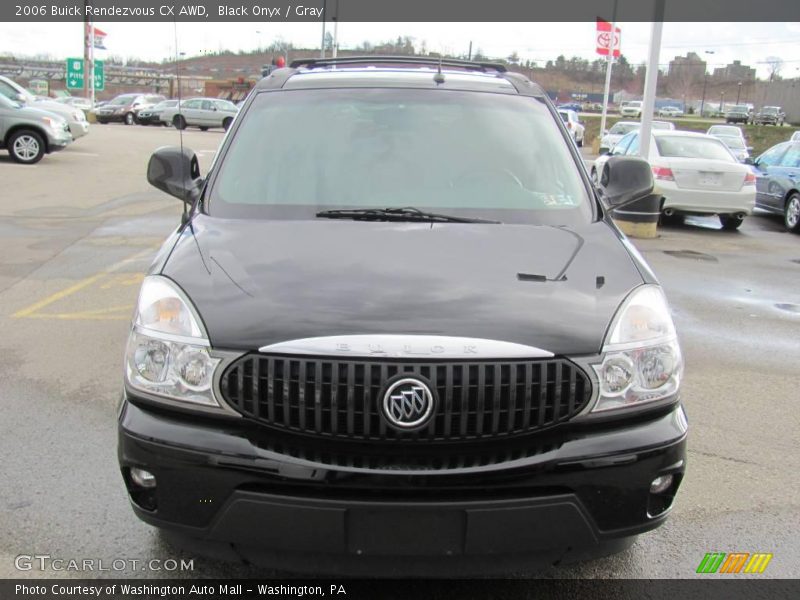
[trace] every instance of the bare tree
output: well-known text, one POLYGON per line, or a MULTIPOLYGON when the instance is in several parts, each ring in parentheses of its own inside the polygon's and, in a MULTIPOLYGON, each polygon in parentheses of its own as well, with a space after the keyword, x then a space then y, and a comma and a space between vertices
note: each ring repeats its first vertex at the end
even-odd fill
POLYGON ((769 75, 769 81, 771 82, 775 79, 780 79, 780 72, 783 68, 784 62, 780 57, 775 56, 771 56, 766 58, 766 62, 769 75))

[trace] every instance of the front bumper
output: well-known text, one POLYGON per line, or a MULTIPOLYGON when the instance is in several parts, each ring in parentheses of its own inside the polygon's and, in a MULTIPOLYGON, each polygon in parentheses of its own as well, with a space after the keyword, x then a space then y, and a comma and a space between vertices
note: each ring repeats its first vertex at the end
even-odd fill
POLYGON ((72 138, 76 140, 81 137, 87 135, 89 131, 89 125, 88 121, 69 121, 69 127, 72 138))
POLYGON ((459 460, 428 460, 423 468, 409 456, 380 464, 382 457, 364 446, 340 453, 332 442, 286 440, 242 419, 179 416, 123 399, 119 423, 119 460, 135 513, 147 523, 229 549, 248 560, 286 568, 336 572, 413 572, 413 565, 443 569, 465 567, 470 573, 502 571, 514 564, 512 557, 540 556, 546 562, 585 558, 618 550, 629 544, 633 536, 659 526, 664 521, 685 469, 687 424, 679 404, 630 423, 563 430, 523 441, 473 449, 480 459, 463 458, 459 460), (153 472, 158 485, 149 491, 136 487, 129 474, 133 466, 153 472), (672 473, 675 484, 666 494, 655 498, 649 489, 654 477, 672 473))

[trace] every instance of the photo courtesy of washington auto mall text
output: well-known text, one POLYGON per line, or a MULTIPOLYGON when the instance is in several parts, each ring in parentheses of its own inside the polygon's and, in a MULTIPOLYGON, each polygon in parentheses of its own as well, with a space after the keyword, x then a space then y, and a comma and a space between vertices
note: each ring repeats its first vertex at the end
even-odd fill
POLYGON ((0 600, 255 598, 437 599, 800 599, 798 366, 800 362, 800 4, 795 0, 492 0, 12 0, 0 3, 0 535, 0 600))

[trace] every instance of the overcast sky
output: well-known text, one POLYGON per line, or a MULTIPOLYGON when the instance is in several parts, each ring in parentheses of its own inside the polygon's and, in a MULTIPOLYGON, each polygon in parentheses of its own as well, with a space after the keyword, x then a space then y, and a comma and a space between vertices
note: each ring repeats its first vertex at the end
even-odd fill
MULTIPOLYGON (((505 57, 516 51, 523 60, 530 59, 542 63, 562 54, 568 57, 577 55, 591 60, 595 58, 595 23, 339 23, 339 48, 351 48, 366 40, 374 44, 404 35, 413 37, 417 46, 424 40, 429 51, 440 51, 457 54, 466 53, 471 40, 474 48, 491 57, 505 57)), ((665 65, 676 55, 694 50, 709 62, 709 70, 737 59, 758 69, 758 76, 763 77, 768 73, 764 62, 770 56, 779 56, 785 62, 780 75, 789 78, 800 76, 800 23, 665 23, 659 62, 665 65)), ((177 27, 179 49, 187 55, 196 55, 206 51, 254 49, 281 38, 297 47, 320 47, 321 23, 249 23, 179 23, 177 27)), ((82 23, 0 23, 0 54, 23 55, 49 54, 57 58, 82 55, 82 23)), ((107 51, 98 51, 97 58, 111 55, 159 60, 174 54, 173 23, 143 23, 97 22, 96 26, 108 34, 106 41, 107 51)), ((623 23, 618 24, 622 30, 622 52, 633 64, 646 61, 650 31, 650 23, 623 23)))

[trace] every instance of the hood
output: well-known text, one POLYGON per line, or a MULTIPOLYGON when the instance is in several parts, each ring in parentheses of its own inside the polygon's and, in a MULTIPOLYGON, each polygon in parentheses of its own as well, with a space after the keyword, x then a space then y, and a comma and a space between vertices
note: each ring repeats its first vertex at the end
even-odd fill
POLYGON ((573 230, 543 226, 517 225, 398 223, 339 221, 257 221, 218 219, 198 214, 181 236, 162 272, 180 285, 194 303, 203 320, 214 348, 248 350, 283 341, 324 336, 384 334, 434 335, 497 340, 529 345, 558 354, 588 354, 598 352, 610 321, 623 298, 643 280, 637 265, 614 230, 602 220, 573 230))
POLYGON ((68 121, 73 121, 76 113, 80 112, 80 109, 49 100, 37 100, 33 102, 28 102, 25 106, 55 114, 68 121))
POLYGON ((62 115, 43 108, 37 105, 23 104, 16 114, 14 115, 27 118, 34 120, 40 119, 43 117, 48 117, 62 123, 66 123, 66 121, 62 115))

